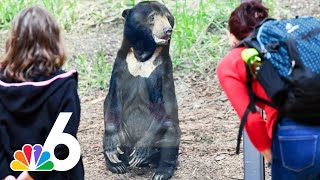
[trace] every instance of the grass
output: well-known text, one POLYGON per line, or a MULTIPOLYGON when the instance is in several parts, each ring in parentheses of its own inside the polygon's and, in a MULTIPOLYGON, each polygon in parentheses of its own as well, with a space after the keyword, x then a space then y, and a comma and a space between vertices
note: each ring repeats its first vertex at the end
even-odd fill
POLYGON ((226 31, 226 25, 228 15, 231 11, 239 2, 236 0, 225 1, 207 0, 200 0, 198 7, 188 5, 186 0, 181 0, 176 2, 172 10, 176 23, 173 34, 171 51, 174 67, 183 72, 193 71, 196 73, 204 74, 210 72, 210 68, 214 70, 213 64, 219 59, 220 59, 225 52, 227 47, 226 31))
POLYGON ((65 64, 65 69, 69 69, 74 68, 78 71, 79 75, 79 87, 85 90, 94 89, 98 89, 102 90, 106 88, 106 86, 109 82, 109 79, 112 68, 112 65, 106 62, 106 57, 104 53, 102 48, 100 48, 98 52, 92 57, 91 58, 86 56, 86 55, 79 53, 72 61, 68 61, 66 65, 65 64), (89 62, 88 59, 92 59, 89 62))
MULTIPOLYGON (((218 61, 225 55, 227 50, 229 50, 228 46, 227 31, 227 21, 229 16, 233 9, 239 5, 239 0, 220 1, 216 0, 200 0, 197 8, 189 5, 186 0, 176 1, 175 5, 172 9, 174 16, 176 20, 176 24, 173 35, 172 40, 171 54, 173 59, 173 63, 175 68, 182 71, 183 73, 192 71, 206 76, 212 74, 218 61)), ((272 15, 273 4, 274 6, 273 0, 265 0, 264 2, 270 9, 272 15)))
POLYGON ((0 29, 8 29, 10 26, 11 22, 14 18, 17 13, 18 13, 24 8, 29 6, 38 5, 48 10, 54 15, 57 20, 66 31, 70 31, 71 27, 75 21, 75 6, 77 2, 77 0, 1 0, 0 3, 0 29))

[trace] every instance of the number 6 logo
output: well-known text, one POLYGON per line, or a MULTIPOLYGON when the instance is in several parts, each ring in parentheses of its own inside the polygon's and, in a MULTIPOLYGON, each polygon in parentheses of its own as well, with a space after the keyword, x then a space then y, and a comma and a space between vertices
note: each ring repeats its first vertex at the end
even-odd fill
POLYGON ((47 151, 51 154, 51 158, 50 158, 54 165, 54 170, 61 171, 67 171, 71 169, 77 164, 79 160, 81 155, 79 142, 78 142, 76 138, 69 134, 63 132, 72 114, 71 112, 63 112, 59 114, 59 115, 45 142, 43 148, 46 152, 47 151), (60 160, 55 157, 54 152, 55 147, 60 144, 62 144, 67 146, 69 150, 69 154, 67 158, 63 160, 60 160))

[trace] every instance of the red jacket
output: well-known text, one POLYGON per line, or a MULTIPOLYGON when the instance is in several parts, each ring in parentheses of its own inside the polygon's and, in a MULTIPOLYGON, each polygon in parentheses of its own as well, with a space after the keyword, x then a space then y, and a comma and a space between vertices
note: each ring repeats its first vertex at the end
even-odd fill
MULTIPOLYGON (((241 57, 241 53, 244 48, 240 47, 232 50, 222 59, 217 68, 217 72, 218 78, 222 87, 239 117, 241 119, 249 103, 249 99, 248 90, 246 86, 246 71, 245 64, 241 57)), ((255 113, 249 113, 247 121, 245 127, 245 129, 250 139, 253 144, 260 152, 271 148, 272 131, 275 120, 277 116, 277 110, 264 104, 257 102, 256 105, 265 111, 266 115, 266 121, 262 119, 262 117, 258 111, 255 113)), ((262 98, 271 101, 258 81, 253 80, 253 90, 256 95, 262 98)))

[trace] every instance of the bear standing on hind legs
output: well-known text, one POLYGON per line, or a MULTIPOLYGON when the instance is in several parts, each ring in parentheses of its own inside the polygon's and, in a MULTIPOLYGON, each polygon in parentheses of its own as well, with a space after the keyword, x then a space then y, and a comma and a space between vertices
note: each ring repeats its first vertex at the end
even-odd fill
POLYGON ((174 18, 167 8, 163 5, 154 1, 142 2, 130 9, 124 10, 122 15, 125 19, 123 42, 115 60, 111 77, 109 91, 104 103, 104 120, 105 124, 104 145, 104 152, 107 168, 114 173, 127 173, 127 166, 136 167, 146 166, 157 167, 153 178, 155 180, 163 180, 170 179, 174 172, 177 161, 181 134, 178 117, 178 110, 173 78, 172 65, 171 59, 169 54, 170 40, 174 23, 174 18))

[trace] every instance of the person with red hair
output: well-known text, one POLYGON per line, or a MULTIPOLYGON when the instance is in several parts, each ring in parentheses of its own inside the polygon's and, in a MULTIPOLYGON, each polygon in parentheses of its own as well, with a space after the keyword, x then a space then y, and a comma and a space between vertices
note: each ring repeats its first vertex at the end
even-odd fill
MULTIPOLYGON (((251 141, 257 150, 264 156, 265 160, 271 164, 272 179, 320 179, 320 143, 316 143, 320 134, 320 127, 311 127, 302 125, 286 118, 281 119, 279 123, 275 123, 278 115, 278 110, 259 102, 255 102, 255 105, 265 111, 266 119, 263 118, 258 111, 249 113, 245 125, 245 129, 251 141)), ((250 35, 261 22, 268 17, 268 9, 259 2, 249 1, 241 4, 231 13, 228 24, 229 26, 229 32, 230 46, 234 48, 219 62, 217 69, 217 74, 220 84, 241 120, 244 115, 250 101, 247 84, 247 76, 245 63, 241 56, 241 52, 246 48, 242 46, 239 46, 239 42, 250 35)), ((271 101, 259 82, 253 77, 252 88, 254 93, 259 97, 266 100, 271 101)))

